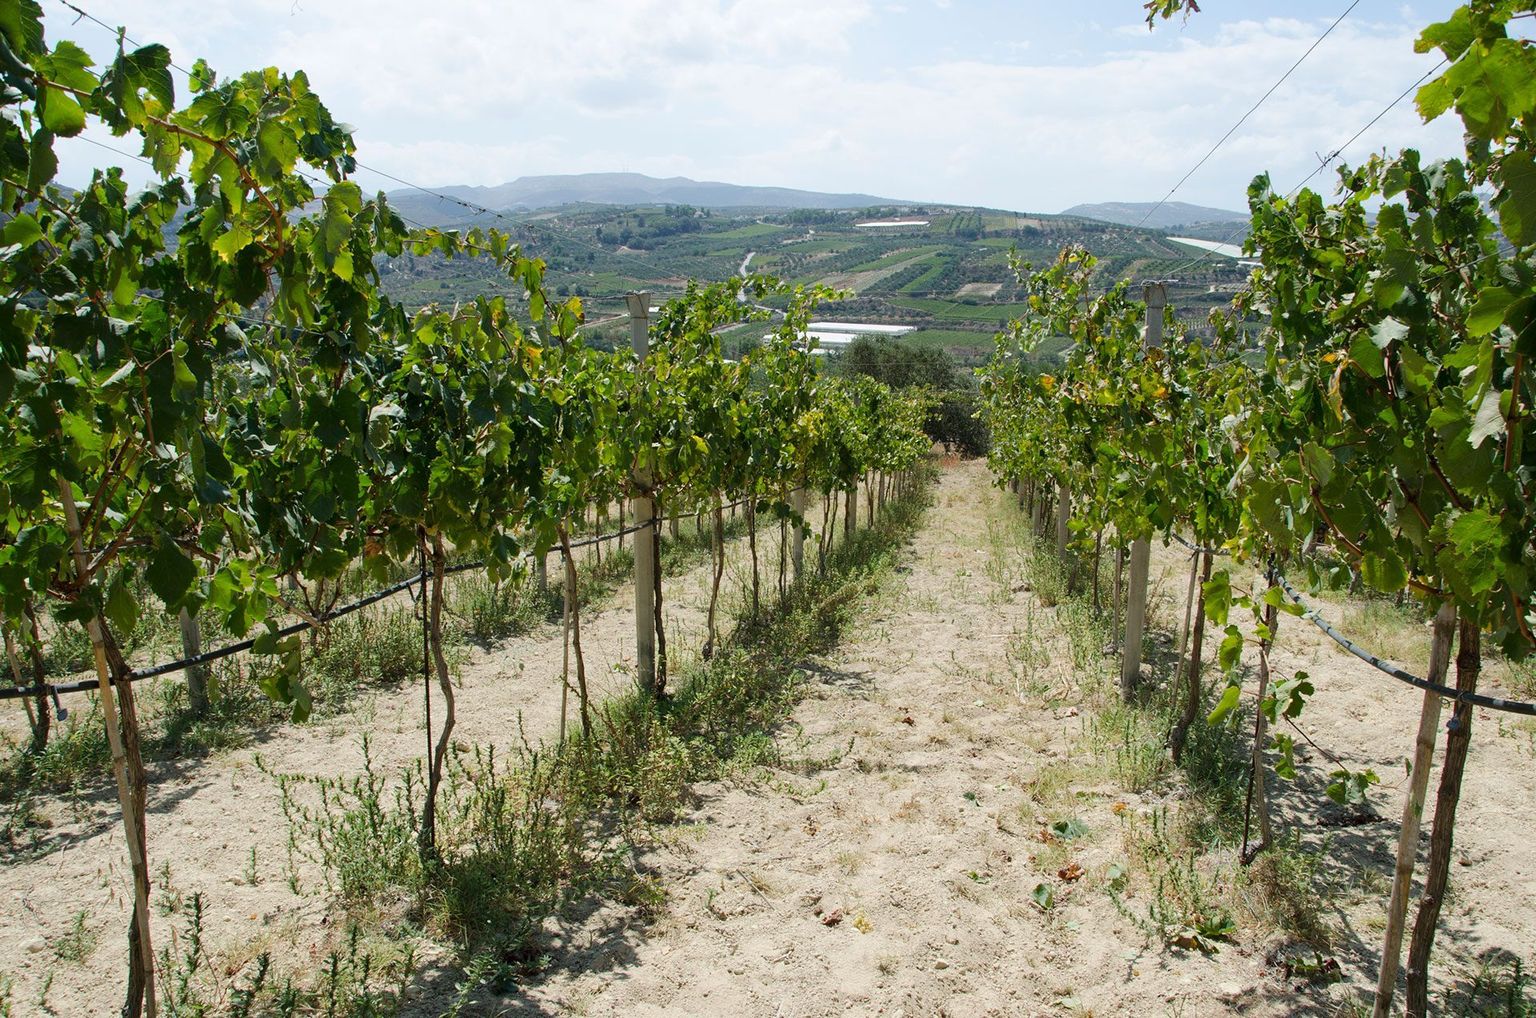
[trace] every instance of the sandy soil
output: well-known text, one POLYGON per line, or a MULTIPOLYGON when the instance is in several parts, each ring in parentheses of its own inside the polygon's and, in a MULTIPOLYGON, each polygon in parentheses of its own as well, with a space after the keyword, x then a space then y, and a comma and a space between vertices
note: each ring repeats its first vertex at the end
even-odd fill
MULTIPOLYGON (((1410 748, 1420 698, 1321 643, 1308 625, 1288 625, 1276 667, 1307 667, 1320 691, 1307 717, 1309 735, 1359 767, 1373 766, 1387 784, 1374 801, 1384 821, 1324 831, 1317 822, 1339 812, 1323 796, 1327 761, 1304 762, 1299 782, 1278 792, 1280 811, 1310 844, 1331 843, 1323 868, 1333 890, 1321 906, 1341 932, 1325 951, 1344 966, 1344 983, 1290 985, 1270 958, 1286 938, 1266 930, 1244 931, 1215 956, 1152 944, 1116 910, 1102 882, 1111 863, 1127 863, 1125 832, 1181 798, 1178 789, 1130 795, 1087 762, 1065 795, 1090 833, 1070 846, 1043 844, 1042 833, 1060 814, 1044 812, 1034 797, 1047 770, 1083 761, 1083 692, 1058 640, 1025 690, 1009 651, 1025 631, 1050 629, 1052 612, 1006 575, 989 576, 988 520, 1011 512, 979 463, 945 471, 929 521, 910 551, 908 568, 835 658, 821 664, 812 695, 796 713, 794 752, 807 761, 837 755, 835 764, 787 770, 766 783, 707 786, 693 815, 649 860, 671 891, 668 915, 650 929, 628 924, 620 909, 604 909, 561 937, 552 976, 525 995, 481 1002, 485 1014, 684 1015, 778 1015, 1334 1014, 1372 984, 1400 801, 1401 758, 1410 748), (1031 898, 1042 883, 1054 889, 1055 905, 1045 912, 1031 898), (1063 881, 1056 872, 1074 862, 1086 870, 1079 882, 1063 881)), ((1466 975, 1464 960, 1490 949, 1532 955, 1536 948, 1536 846, 1517 832, 1536 809, 1531 737, 1503 737, 1495 720, 1479 716, 1459 828, 1459 866, 1434 968, 1438 985, 1466 975)), ((1185 557, 1160 549, 1158 597, 1182 596, 1185 557)))
MULTIPOLYGON (((1090 681, 1074 668, 1057 611, 1042 605, 987 534, 1014 511, 978 462, 945 469, 933 511, 896 574, 834 656, 807 664, 814 682, 782 739, 794 767, 698 787, 696 805, 641 860, 669 892, 665 915, 647 926, 622 905, 599 905, 550 930, 550 966, 542 980, 505 997, 480 996, 464 1014, 808 1016, 812 1015, 1337 1014, 1373 982, 1403 780, 1421 697, 1340 653, 1297 619, 1283 624, 1277 669, 1306 668, 1319 691, 1302 722, 1317 745, 1382 776, 1373 822, 1345 816, 1321 794, 1332 764, 1308 749, 1298 781, 1277 791, 1279 813, 1312 849, 1327 841, 1319 905, 1338 933, 1321 951, 1341 964, 1345 980, 1333 985, 1288 981, 1274 958, 1286 939, 1271 928, 1245 928, 1214 956, 1151 943, 1114 905, 1106 886, 1111 865, 1130 865, 1135 837, 1184 797, 1176 780, 1133 795, 1091 753, 1090 681), (1046 832, 1067 816, 1087 831, 1066 844, 1046 832), (1042 885, 1055 894, 1048 911, 1033 899, 1042 885), (1073 881, 1058 872, 1076 864, 1084 875, 1073 881)), ((176 885, 208 895, 212 944, 318 936, 324 901, 290 894, 280 876, 284 836, 273 785, 251 767, 256 748, 284 772, 348 774, 359 768, 358 732, 372 730, 376 760, 399 763, 420 754, 419 691, 400 690, 333 724, 275 732, 264 745, 156 773, 150 835, 156 865, 169 860, 176 885), (260 882, 251 887, 241 874, 255 845, 260 882)), ((47 969, 57 973, 51 998, 61 1014, 108 1014, 117 999, 126 878, 121 836, 108 802, 95 799, 74 816, 55 805, 59 849, 40 860, 0 871, 0 957, 15 976, 22 1014, 47 969), (56 962, 47 948, 83 907, 101 944, 81 965, 56 962)), ((1466 979, 1480 954, 1510 952, 1536 963, 1536 839, 1527 835, 1536 806, 1536 737, 1479 710, 1458 828, 1457 861, 1434 971, 1441 988, 1466 979)), ((559 634, 539 633, 466 666, 464 738, 503 742, 519 717, 531 735, 551 731, 558 713, 559 634)), ((623 590, 587 629, 594 676, 622 662, 633 630, 623 590)), ((675 646, 699 644, 702 568, 674 584, 675 646)), ((1183 595, 1186 557, 1159 548, 1154 597, 1168 626, 1183 595)), ((451 996, 452 973, 424 973, 406 1007, 409 1015, 437 1015, 451 996)), ((1145 890, 1126 899, 1131 914, 1145 914, 1145 890)))
MULTIPOLYGON (((333 777, 358 774, 363 765, 362 734, 368 732, 374 768, 390 776, 424 753, 421 689, 410 685, 368 696, 351 712, 300 726, 282 726, 257 734, 250 747, 205 758, 151 765, 148 840, 156 897, 166 882, 184 897, 201 891, 206 903, 205 942, 214 956, 242 962, 269 947, 280 957, 295 946, 316 953, 329 933, 319 868, 299 859, 300 895, 287 886, 287 833, 277 783, 256 767, 256 756, 278 773, 333 777)), ((110 782, 80 794, 38 803, 48 823, 46 855, 0 867, 0 972, 15 980, 11 995, 18 1014, 31 1014, 44 979, 52 972, 47 1001, 61 1016, 116 1013, 125 958, 124 934, 132 911, 127 852, 110 782), (55 945, 68 939, 75 916, 84 911, 85 958, 79 962, 56 959, 55 945)), ((559 625, 550 625, 488 651, 472 650, 462 665, 456 741, 510 748, 555 737, 560 723, 562 640, 559 625)), ((609 695, 631 681, 634 640, 633 587, 625 583, 584 618, 582 636, 593 696, 609 695)), ((665 610, 672 659, 696 655, 704 639, 710 573, 706 562, 667 580, 665 610)), ((751 579, 746 540, 732 541, 722 592, 722 611, 727 611, 751 579)), ((777 582, 777 526, 759 533, 764 584, 777 582)), ((159 946, 184 919, 165 919, 156 912, 153 934, 159 946)), ((25 725, 16 702, 8 728, 25 725)), ((559 583, 557 554, 551 560, 551 582, 559 583)))

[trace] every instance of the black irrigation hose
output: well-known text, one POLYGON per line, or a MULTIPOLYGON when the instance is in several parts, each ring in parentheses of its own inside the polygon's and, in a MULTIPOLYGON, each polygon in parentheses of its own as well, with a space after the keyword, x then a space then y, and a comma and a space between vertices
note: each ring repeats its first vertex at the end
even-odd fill
MULTIPOLYGON (((311 620, 304 620, 279 629, 273 635, 278 639, 305 632, 360 610, 411 588, 425 579, 424 574, 411 577, 311 620)), ((130 671, 126 679, 131 682, 156 677, 209 663, 253 649, 257 638, 250 638, 191 657, 130 671)), ((655 519, 610 533, 590 537, 570 545, 572 549, 602 543, 668 521, 669 517, 655 519)), ((99 680, 90 679, 49 685, 43 688, 55 697, 62 693, 84 692, 98 688, 99 680)), ((23 698, 36 695, 38 686, 0 688, 0 701, 23 698)), ((485 567, 484 560, 454 565, 445 570, 446 576, 485 567)), ((744 504, 752 498, 744 498, 723 507, 728 508, 744 504)))
POLYGON ((1208 554, 1220 557, 1230 556, 1230 552, 1222 548, 1209 548, 1197 546, 1181 536, 1175 533, 1170 535, 1175 541, 1196 554, 1208 554))
POLYGON ((569 546, 572 550, 597 544, 625 535, 631 534, 658 524, 664 520, 654 519, 643 524, 636 524, 608 534, 598 535, 571 542, 569 546))
MULTIPOLYGON (((673 516, 655 518, 643 524, 636 524, 608 533, 570 542, 569 546, 572 550, 597 544, 632 534, 647 528, 697 515, 696 513, 681 513, 673 516)), ((737 507, 754 500, 751 496, 720 506, 721 510, 737 507)))
POLYGON ((1315 609, 1310 608, 1283 575, 1277 574, 1278 581, 1292 601, 1306 611, 1303 617, 1310 621, 1343 648, 1380 671, 1402 682, 1457 702, 1465 702, 1499 711, 1536 717, 1536 703, 1528 703, 1473 693, 1464 693, 1450 687, 1430 682, 1378 657, 1337 632, 1332 626, 1320 617, 1315 609))
MULTIPOLYGON (((418 574, 312 620, 304 620, 279 629, 273 635, 279 639, 298 634, 355 612, 408 589, 422 581, 423 577, 418 574)), ((206 664, 252 649, 258 638, 250 638, 187 658, 129 672, 127 677, 129 681, 139 681, 206 664)), ((48 685, 48 689, 55 694, 87 691, 98 688, 98 679, 48 685)), ((13 699, 35 694, 36 686, 0 690, 0 700, 13 699)), ((451 568, 446 573, 452 574, 483 566, 483 562, 461 564, 451 568)))
MULTIPOLYGON (((1462 701, 1499 711, 1536 717, 1536 703, 1529 703, 1474 693, 1463 693, 1451 687, 1432 683, 1378 657, 1341 634, 1303 601, 1300 595, 1282 574, 1276 573, 1278 581, 1292 601, 1306 611, 1303 616, 1347 651, 1385 674, 1422 690, 1434 692, 1453 701, 1462 701)), ((1173 539, 1193 552, 1226 555, 1231 554, 1223 549, 1200 548, 1177 534, 1172 534, 1173 539)))

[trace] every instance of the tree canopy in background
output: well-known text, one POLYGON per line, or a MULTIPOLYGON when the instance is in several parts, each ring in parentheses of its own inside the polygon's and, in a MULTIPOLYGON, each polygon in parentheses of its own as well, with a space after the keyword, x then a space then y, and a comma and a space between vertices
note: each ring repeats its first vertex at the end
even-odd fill
POLYGON ((960 370, 952 356, 946 350, 916 345, 885 337, 858 336, 835 360, 835 369, 848 376, 862 375, 874 378, 893 389, 924 388, 931 390, 936 397, 924 425, 925 431, 933 441, 965 456, 986 455, 990 442, 987 426, 976 416, 977 385, 968 374, 960 370))

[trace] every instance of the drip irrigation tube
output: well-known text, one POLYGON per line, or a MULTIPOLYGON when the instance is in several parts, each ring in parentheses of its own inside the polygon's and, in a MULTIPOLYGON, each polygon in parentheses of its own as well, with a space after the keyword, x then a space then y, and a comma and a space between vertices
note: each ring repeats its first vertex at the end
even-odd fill
MULTIPOLYGON (((279 639, 305 632, 365 608, 411 588, 426 579, 423 573, 408 578, 313 619, 293 623, 278 630, 272 635, 279 639)), ((209 663, 247 651, 254 647, 257 638, 250 638, 190 657, 130 671, 127 677, 130 682, 157 677, 209 663)), ((586 538, 570 545, 573 550, 612 540, 668 521, 673 517, 663 517, 612 532, 586 538)), ((41 689, 56 698, 59 694, 90 691, 99 688, 96 679, 46 685, 41 689)), ((0 701, 23 698, 36 695, 40 688, 35 685, 0 689, 0 701)), ((485 567, 486 563, 482 560, 452 566, 445 570, 445 575, 453 575, 485 567)), ((753 499, 742 498, 721 508, 728 508, 744 504, 753 499)), ((531 553, 524 553, 522 557, 531 557, 531 553)))
POLYGON ((1192 552, 1198 554, 1208 554, 1219 557, 1229 557, 1231 552, 1222 548, 1210 548, 1197 546, 1180 535, 1175 533, 1170 535, 1175 541, 1192 552))
MULTIPOLYGON (((664 521, 659 519, 654 519, 646 523, 632 525, 609 534, 597 535, 580 540, 570 542, 569 546, 572 550, 605 542, 624 535, 628 535, 653 526, 664 521)), ((552 547, 550 551, 560 551, 563 557, 563 550, 552 547)))
POLYGON ((1450 687, 1428 681, 1412 674, 1398 666, 1382 659, 1339 633, 1302 600, 1301 596, 1283 575, 1277 574, 1278 581, 1293 602, 1304 609, 1303 616, 1347 651, 1393 678, 1422 690, 1433 692, 1447 699, 1468 703, 1494 710, 1528 716, 1536 716, 1536 704, 1517 701, 1475 693, 1464 693, 1450 687))
MULTIPOLYGON (((408 589, 422 581, 422 575, 416 575, 320 616, 314 620, 303 620, 277 630, 273 635, 279 639, 307 631, 362 609, 408 589)), ((258 638, 249 638, 191 657, 130 671, 127 677, 129 681, 139 681, 206 664, 252 649, 258 638)), ((51 684, 46 688, 53 694, 89 691, 99 687, 96 679, 67 683, 51 684)), ((0 700, 13 699, 36 694, 37 686, 0 690, 0 700)), ((477 562, 458 565, 447 570, 447 575, 481 567, 484 563, 477 562)))

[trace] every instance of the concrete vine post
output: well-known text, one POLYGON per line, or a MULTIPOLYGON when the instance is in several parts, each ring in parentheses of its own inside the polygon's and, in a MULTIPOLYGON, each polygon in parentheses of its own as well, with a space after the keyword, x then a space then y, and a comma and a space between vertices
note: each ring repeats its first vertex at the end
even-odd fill
MULTIPOLYGON (((209 669, 207 664, 193 664, 186 669, 186 684, 190 709, 195 716, 204 717, 209 709, 208 687, 209 669)), ((196 658, 202 653, 201 628, 197 619, 185 606, 178 611, 178 620, 184 657, 190 659, 196 658)))

